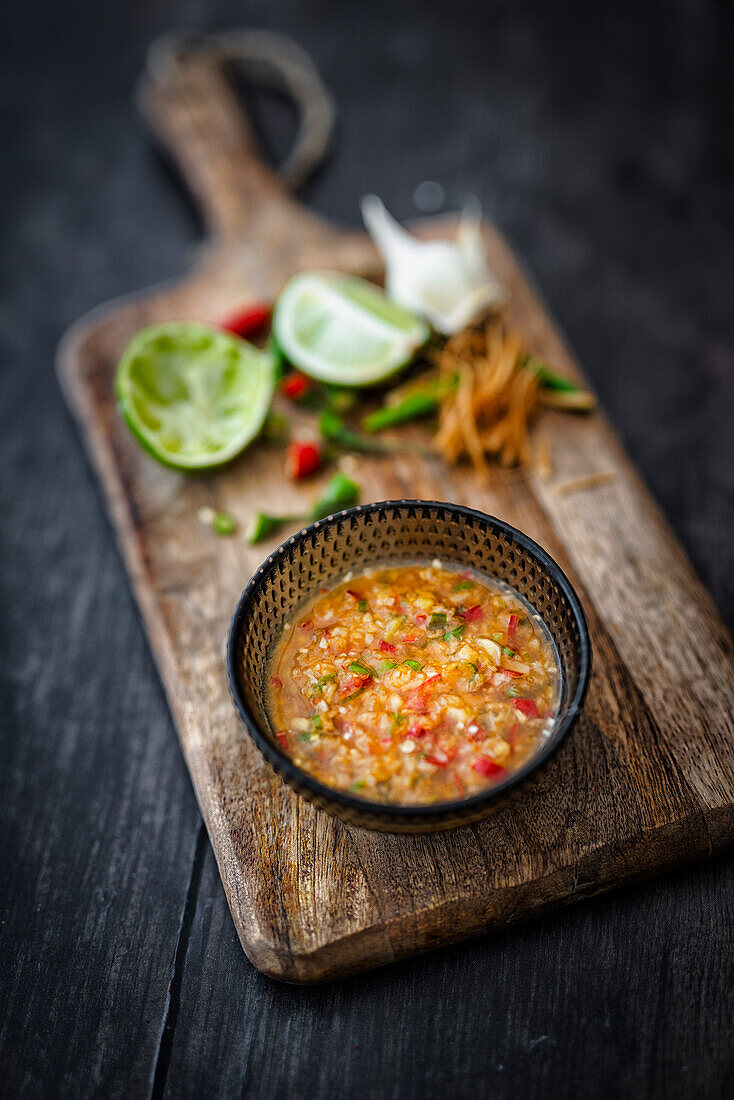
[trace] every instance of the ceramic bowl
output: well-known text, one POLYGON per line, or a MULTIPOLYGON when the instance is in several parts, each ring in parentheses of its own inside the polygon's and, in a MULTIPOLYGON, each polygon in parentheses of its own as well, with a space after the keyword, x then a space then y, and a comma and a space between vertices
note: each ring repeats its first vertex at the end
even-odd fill
POLYGON ((288 539, 264 561, 240 596, 231 624, 227 650, 228 672, 233 699, 247 730, 268 764, 300 795, 342 819, 367 828, 393 832, 422 832, 456 827, 486 817, 523 788, 559 748, 573 726, 583 706, 590 670, 591 656, 588 630, 581 604, 570 582, 555 561, 526 535, 501 520, 471 509, 448 503, 402 500, 353 507, 317 522, 288 539), (551 730, 537 752, 525 765, 488 789, 470 798, 429 805, 396 805, 371 802, 350 793, 325 786, 293 763, 276 740, 265 707, 270 658, 285 623, 324 588, 334 586, 349 570, 355 574, 383 563, 435 558, 478 571, 513 586, 543 619, 555 644, 561 670, 560 701, 551 730))

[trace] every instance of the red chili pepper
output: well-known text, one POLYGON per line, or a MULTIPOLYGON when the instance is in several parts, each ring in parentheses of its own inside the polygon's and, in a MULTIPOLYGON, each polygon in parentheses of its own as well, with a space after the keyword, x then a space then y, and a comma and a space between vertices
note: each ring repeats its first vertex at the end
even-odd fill
POLYGON ((343 686, 340 692, 342 698, 351 694, 361 689, 370 680, 370 676, 354 676, 347 681, 343 686))
POLYGON ((512 677, 522 677, 524 674, 518 671, 506 668, 502 668, 501 671, 506 674, 512 677))
POLYGON ((287 751, 289 750, 289 746, 288 737, 287 733, 283 731, 277 731, 275 735, 277 739, 283 748, 287 751))
POLYGON ((482 616, 482 610, 481 605, 472 605, 474 606, 461 610, 457 610, 456 615, 465 623, 474 622, 482 616))
POLYGON ((313 629, 313 623, 311 619, 304 621, 301 625, 301 629, 305 630, 309 630, 313 629))
POLYGON ((276 676, 271 676, 270 681, 271 685, 279 689, 283 686, 282 682, 280 678, 276 676))
POLYGON ((425 761, 438 767, 445 768, 448 766, 448 760, 444 761, 439 759, 435 756, 431 755, 425 755, 424 758, 425 761))
POLYGON ((299 480, 307 477, 318 471, 321 465, 322 457, 320 449, 317 445, 311 442, 302 442, 294 441, 287 447, 286 468, 289 477, 294 480, 299 480))
POLYGON ((508 619, 508 625, 507 632, 508 640, 513 641, 515 640, 516 630, 519 620, 517 614, 511 614, 508 619))
POLYGON ((407 699, 408 705, 411 709, 421 711, 426 709, 427 705, 424 696, 424 691, 427 686, 441 678, 441 674, 437 673, 429 677, 413 691, 407 699))
POLYGON ((417 637, 411 636, 406 636, 402 639, 404 643, 412 644, 416 642, 417 641, 417 637))
POLYGON ((415 722, 408 727, 405 735, 406 737, 419 738, 423 737, 427 731, 425 727, 421 723, 415 722))
POLYGON ((286 377, 281 381, 280 388, 283 395, 293 400, 298 400, 302 398, 310 388, 310 383, 309 379, 300 373, 294 372, 286 377))
POLYGON ((361 596, 357 591, 353 590, 349 589, 351 590, 347 590, 347 594, 351 596, 352 598, 356 600, 360 600, 361 596))
POLYGON ((378 649, 384 653, 393 654, 397 652, 397 647, 394 645, 383 640, 380 640, 378 644, 378 649))
POLYGON ((219 327, 225 330, 245 338, 257 335, 265 328, 269 321, 271 312, 270 307, 264 304, 255 304, 234 313, 220 323, 219 327))
POLYGON ((538 718, 540 717, 537 705, 534 700, 525 698, 518 698, 514 700, 514 704, 517 709, 529 717, 534 718, 538 718))
POLYGON ((472 766, 472 769, 484 777, 496 777, 505 773, 506 769, 486 756, 480 756, 472 766))
POLYGON ((427 618, 426 614, 419 614, 415 616, 415 620, 416 624, 422 624, 426 622, 427 618))

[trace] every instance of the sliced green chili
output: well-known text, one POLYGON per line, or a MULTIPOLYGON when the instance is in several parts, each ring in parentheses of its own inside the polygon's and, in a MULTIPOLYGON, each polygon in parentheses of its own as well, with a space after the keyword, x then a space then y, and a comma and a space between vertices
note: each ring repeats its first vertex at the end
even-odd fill
POLYGON ((343 473, 336 473, 326 485, 322 494, 313 504, 308 517, 312 521, 323 518, 333 513, 353 505, 358 501, 360 493, 360 487, 343 473))
POLYGON ((349 664, 349 670, 356 674, 369 677, 374 678, 375 674, 375 669, 369 666, 360 660, 355 660, 349 664))

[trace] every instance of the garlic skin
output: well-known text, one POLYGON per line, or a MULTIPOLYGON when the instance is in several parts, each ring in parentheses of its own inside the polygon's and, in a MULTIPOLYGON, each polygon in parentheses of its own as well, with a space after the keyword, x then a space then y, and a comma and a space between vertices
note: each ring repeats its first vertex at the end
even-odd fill
POLYGON ((481 216, 478 206, 464 209, 455 241, 422 241, 403 229, 375 194, 363 197, 361 205, 363 221, 384 262, 386 270, 385 288, 390 298, 403 307, 426 318, 437 332, 448 336, 464 328, 487 309, 501 305, 506 300, 503 289, 487 265, 481 237, 481 216))

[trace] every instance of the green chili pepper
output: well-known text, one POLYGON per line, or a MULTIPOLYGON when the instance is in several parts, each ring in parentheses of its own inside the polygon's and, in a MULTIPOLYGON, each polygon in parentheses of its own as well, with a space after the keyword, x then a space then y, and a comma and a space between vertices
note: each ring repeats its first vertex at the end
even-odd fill
POLYGON ((299 740, 303 742, 310 742, 311 738, 311 733, 308 731, 303 731, 299 736, 299 740))
POLYGON ((430 630, 443 630, 446 625, 446 614, 442 612, 439 613, 433 612, 428 625, 430 630))
POLYGON ((527 356, 524 361, 523 366, 535 372, 542 385, 549 389, 562 392, 579 392, 583 389, 574 381, 553 371, 541 360, 534 356, 527 356))
POLYGON ((398 453, 402 452, 426 454, 431 453, 430 449, 413 443, 394 442, 372 439, 350 428, 338 413, 327 409, 319 419, 319 431, 324 440, 344 449, 365 453, 398 453))
POLYGON ((347 425, 339 414, 333 411, 328 410, 319 417, 319 430, 323 439, 331 443, 349 450, 363 451, 378 450, 382 449, 379 445, 373 446, 372 442, 366 439, 347 425))
POLYGON ((390 735, 391 734, 406 722, 406 716, 401 712, 393 712, 394 716, 394 719, 389 731, 390 735))
POLYGON ((422 667, 422 664, 415 660, 410 659, 404 661, 404 664, 412 670, 416 672, 421 671, 422 667))
POLYGON ((466 580, 459 583, 454 586, 453 591, 456 592, 467 590, 475 586, 475 582, 466 580))
POLYGON ((330 383, 324 383, 323 388, 326 406, 327 410, 333 411, 339 413, 345 413, 350 412, 356 408, 359 400, 357 393, 352 389, 330 383))
POLYGON ((473 674, 478 674, 478 669, 476 665, 475 665, 471 662, 465 659, 464 663, 470 667, 472 671, 473 674))
POLYGON ((397 662, 385 659, 380 661, 377 667, 380 674, 395 668, 397 667, 397 662))
POLYGON ((438 410, 440 403, 440 399, 436 392, 427 390, 412 393, 402 400, 391 405, 387 404, 364 417, 361 422, 363 429, 368 432, 375 432, 430 415, 438 410))
POLYGON ((350 663, 349 670, 357 674, 374 678, 375 674, 375 670, 360 660, 357 660, 350 663))
POLYGON ((463 634, 465 629, 464 625, 460 625, 447 632, 443 635, 443 640, 447 642, 455 639, 459 639, 463 634))
POLYGON ((360 599, 357 603, 356 607, 359 612, 364 613, 368 610, 369 605, 368 600, 364 599, 360 599))
POLYGON ((417 384, 410 387, 401 399, 391 401, 390 395, 383 407, 365 417, 362 421, 362 427, 369 432, 374 432, 427 416, 437 411, 443 398, 458 385, 459 377, 456 373, 448 380, 434 379, 421 385, 417 384))
POLYGON ((366 786, 366 780, 362 779, 356 781, 351 785, 349 789, 353 791, 363 790, 366 786))
POLYGON ((289 516, 273 516, 262 512, 255 514, 250 522, 246 534, 247 541, 253 545, 277 533, 287 524, 297 522, 301 517, 289 516))
POLYGON ((328 482, 320 498, 313 504, 308 517, 312 521, 317 520, 355 504, 359 498, 360 488, 356 483, 342 473, 337 473, 328 482))
POLYGON ((228 536, 234 534, 238 528, 238 524, 235 518, 227 512, 223 511, 219 511, 215 513, 212 523, 212 528, 217 535, 224 536, 228 536))
POLYGON ((311 717, 312 727, 314 731, 318 731, 322 730, 323 726, 323 721, 321 715, 317 714, 311 717))
POLYGON ((286 417, 277 411, 271 410, 267 415, 261 431, 261 437, 266 444, 277 445, 287 442, 290 436, 290 429, 289 422, 286 417))
POLYGON ((502 653, 506 656, 513 658, 517 656, 514 650, 507 646, 503 645, 502 648, 502 653))

